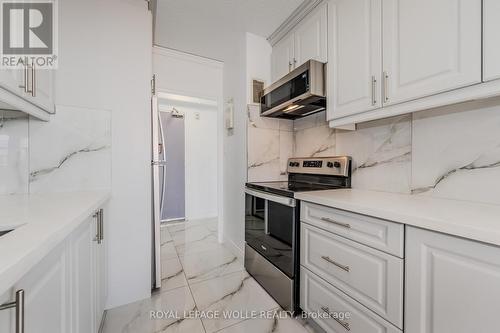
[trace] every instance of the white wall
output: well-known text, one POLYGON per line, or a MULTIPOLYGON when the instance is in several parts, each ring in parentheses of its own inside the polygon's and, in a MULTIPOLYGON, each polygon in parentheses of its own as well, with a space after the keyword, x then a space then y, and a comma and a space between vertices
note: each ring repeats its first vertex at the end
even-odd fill
MULTIPOLYGON (((247 35, 245 25, 231 20, 235 18, 219 18, 201 13, 192 13, 188 17, 178 17, 175 21, 169 20, 157 20, 155 32, 155 44, 219 60, 224 63, 224 102, 232 98, 234 102, 234 129, 224 133, 223 144, 224 148, 223 169, 223 214, 222 240, 232 245, 234 249, 242 255, 244 240, 244 185, 247 177, 246 152, 246 136, 248 88, 247 72, 247 35)), ((251 36, 248 41, 249 45, 259 45, 259 49, 263 48, 263 40, 257 41, 251 36)), ((163 7, 159 2, 159 10, 168 10, 167 6, 163 7)), ((256 75, 259 76, 263 73, 259 70, 256 75)), ((257 59, 253 53, 251 59, 257 59)))
POLYGON ((217 204, 223 201, 222 195, 223 191, 222 184, 218 179, 223 179, 223 163, 222 159, 223 149, 222 127, 223 123, 222 105, 223 101, 223 66, 221 62, 168 49, 156 47, 154 49, 153 64, 154 71, 157 76, 157 89, 161 99, 164 92, 215 101, 217 107, 209 107, 185 102, 176 104, 170 101, 170 106, 175 106, 181 111, 186 113, 186 214, 189 219, 218 216, 222 218, 222 206, 217 204), (200 113, 200 119, 196 119, 195 113, 200 113))
POLYGON ((152 72, 151 47, 152 43, 151 16, 144 1, 98 0, 67 0, 59 2, 60 67, 57 71, 56 104, 79 107, 83 113, 88 108, 112 111, 112 196, 106 229, 108 273, 108 308, 149 297, 151 289, 151 205, 150 162, 150 93, 149 82, 152 72))
POLYGON ((247 103, 252 104, 253 90, 252 81, 256 79, 264 82, 265 87, 271 84, 271 59, 272 47, 266 38, 250 33, 246 33, 246 61, 247 103))
POLYGON ((180 108, 183 112, 185 109, 186 135, 186 215, 188 219, 196 219, 210 217, 216 217, 218 214, 218 204, 217 191, 218 177, 217 168, 218 164, 217 157, 217 139, 218 111, 216 107, 206 107, 200 106, 191 108, 180 108))
MULTIPOLYGON (((233 97, 235 110, 234 119, 234 130, 225 132, 223 140, 223 175, 221 184, 223 185, 223 213, 218 215, 223 216, 223 227, 219 229, 225 241, 234 244, 238 247, 242 246, 244 239, 243 223, 244 213, 244 185, 246 177, 246 49, 245 28, 223 18, 218 18, 196 11, 185 17, 180 17, 174 22, 170 20, 157 20, 155 32, 155 44, 176 49, 206 57, 219 60, 224 63, 223 82, 224 102, 233 97)), ((161 7, 163 3, 159 3, 159 10, 168 10, 168 7, 161 7)))
POLYGON ((213 217, 218 217, 218 194, 217 190, 218 182, 218 163, 217 159, 218 147, 217 124, 218 126, 218 108, 214 106, 208 106, 191 103, 177 103, 169 101, 166 105, 160 107, 160 111, 166 110, 170 110, 174 107, 185 116, 185 194, 186 218, 190 220, 213 217))

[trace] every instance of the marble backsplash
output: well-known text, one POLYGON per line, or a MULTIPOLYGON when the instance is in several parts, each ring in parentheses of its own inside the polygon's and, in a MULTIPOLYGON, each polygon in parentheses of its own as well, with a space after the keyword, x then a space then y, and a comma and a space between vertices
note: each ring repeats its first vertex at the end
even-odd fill
POLYGON ((109 111, 86 109, 58 105, 57 114, 48 122, 43 122, 16 112, 17 117, 10 117, 0 121, 0 194, 10 194, 79 191, 107 189, 111 189, 111 115, 109 111))
POLYGON ((483 101, 477 101, 359 124, 356 131, 333 130, 328 127, 324 112, 291 122, 283 127, 292 128, 291 139, 287 140, 289 148, 278 144, 276 132, 260 131, 262 124, 270 120, 277 122, 287 122, 270 119, 258 120, 258 110, 249 111, 248 141, 249 159, 249 181, 284 180, 285 159, 291 156, 306 157, 336 155, 349 155, 353 157, 353 172, 352 187, 360 189, 432 196, 471 201, 500 204, 500 98, 483 101), (268 147, 280 145, 279 149, 268 150, 264 160, 274 162, 262 164, 258 174, 251 172, 251 161, 262 160, 262 142, 268 147), (284 167, 278 169, 270 166, 274 163, 278 163, 284 167), (278 154, 283 150, 288 154, 278 154))
POLYGON ((5 194, 28 193, 29 189, 28 172, 29 174, 29 154, 28 117, 25 113, 6 111, 0 111, 0 194, 5 194))

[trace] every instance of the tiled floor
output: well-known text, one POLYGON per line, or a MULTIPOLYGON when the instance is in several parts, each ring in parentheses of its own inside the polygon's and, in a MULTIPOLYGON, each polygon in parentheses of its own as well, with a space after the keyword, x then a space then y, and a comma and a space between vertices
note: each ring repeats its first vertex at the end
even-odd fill
POLYGON ((226 248, 217 242, 217 219, 204 219, 163 226, 161 235, 162 247, 162 288, 149 299, 130 304, 108 311, 103 332, 108 333, 158 333, 162 332, 195 333, 211 333, 215 332, 226 333, 258 333, 263 332, 310 333, 311 329, 304 326, 298 321, 285 316, 278 305, 254 279, 247 274, 241 261, 226 248), (265 311, 267 316, 247 319, 251 315, 259 314, 265 311), (232 318, 224 318, 224 314, 233 314, 232 318), (157 317, 164 316, 160 319, 151 316, 153 312, 157 317), (217 314, 220 318, 207 318, 217 314), (282 314, 278 318, 272 314, 282 314), (199 310, 199 315, 194 314, 199 310))

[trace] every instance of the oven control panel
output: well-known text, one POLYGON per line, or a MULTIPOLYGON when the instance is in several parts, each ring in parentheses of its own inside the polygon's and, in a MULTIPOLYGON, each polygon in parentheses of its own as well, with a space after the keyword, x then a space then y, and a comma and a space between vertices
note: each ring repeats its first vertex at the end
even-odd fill
POLYGON ((351 157, 345 156, 337 156, 335 157, 301 158, 290 158, 288 162, 288 167, 287 169, 288 173, 314 174, 323 175, 342 176, 346 177, 350 176, 351 166, 351 157))

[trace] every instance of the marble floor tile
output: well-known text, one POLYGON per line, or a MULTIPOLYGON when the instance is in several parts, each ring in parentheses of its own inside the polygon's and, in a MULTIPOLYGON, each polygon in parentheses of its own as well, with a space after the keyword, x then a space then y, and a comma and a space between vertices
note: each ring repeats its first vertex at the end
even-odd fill
POLYGON ((177 246, 175 248, 177 252, 178 256, 182 257, 188 255, 203 253, 207 251, 216 249, 221 246, 218 241, 217 236, 213 234, 209 236, 200 240, 177 246))
POLYGON ((268 332, 277 333, 313 333, 312 329, 309 327, 303 326, 301 322, 288 316, 283 312, 276 312, 276 310, 267 312, 266 316, 262 318, 253 318, 245 320, 241 322, 218 331, 218 333, 270 333, 268 332), (277 316, 273 317, 274 313, 277 316))
POLYGON ((173 289, 184 286, 187 286, 187 281, 185 277, 183 268, 178 258, 177 257, 173 259, 162 260, 161 265, 161 269, 162 273, 161 276, 162 280, 161 285, 161 290, 164 291, 173 289))
POLYGON ((180 258, 187 279, 190 284, 213 278, 244 270, 244 266, 243 265, 234 254, 224 247, 220 246, 218 248, 200 253, 186 255, 180 258))
POLYGON ((173 240, 171 240, 161 245, 161 260, 173 259, 178 257, 178 256, 173 240))
POLYGON ((169 231, 168 232, 168 228, 166 225, 162 225, 160 229, 160 236, 162 246, 163 244, 172 240, 172 238, 169 231))
POLYGON ((177 246, 202 240, 212 236, 212 233, 204 226, 198 225, 196 226, 188 227, 184 230, 173 231, 175 232, 170 231, 172 237, 175 245, 177 246))
POLYGON ((200 319, 184 319, 184 312, 192 311, 196 309, 194 301, 190 293, 189 288, 184 287, 168 291, 155 294, 149 299, 133 303, 113 309, 108 311, 103 330, 104 333, 154 333, 159 332, 200 333, 204 332, 200 319), (151 314, 163 311, 169 314, 162 319, 156 319, 151 314))
MULTIPOLYGON (((198 283, 192 284, 190 287, 198 309, 205 311, 216 311, 220 313, 233 313, 252 311, 264 311, 277 308, 278 304, 255 282, 256 281, 243 271, 198 283)), ((207 333, 215 332, 245 320, 241 317, 235 318, 226 318, 221 314, 220 318, 214 318, 210 319, 202 318, 203 323, 207 333)))

